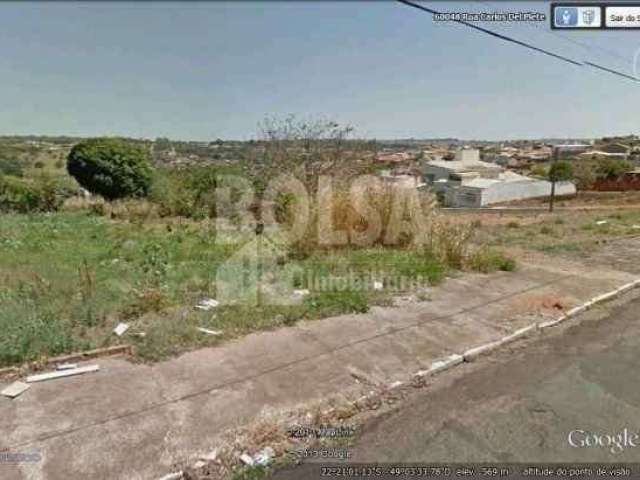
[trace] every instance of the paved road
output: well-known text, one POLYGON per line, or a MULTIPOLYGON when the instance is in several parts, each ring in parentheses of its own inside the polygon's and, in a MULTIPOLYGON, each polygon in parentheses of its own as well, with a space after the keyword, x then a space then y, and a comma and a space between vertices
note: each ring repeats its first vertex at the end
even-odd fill
POLYGON ((633 432, 640 432, 640 298, 614 310, 604 319, 585 322, 567 329, 561 335, 536 341, 512 354, 504 354, 461 374, 447 385, 435 391, 425 390, 400 410, 380 420, 366 431, 356 451, 355 458, 364 461, 376 460, 401 461, 557 461, 640 461, 640 446, 613 455, 607 448, 572 448, 567 437, 572 430, 579 430, 615 434, 626 428, 633 432))
MULTIPOLYGON (((630 436, 640 431, 640 300, 637 295, 627 303, 610 307, 606 313, 593 313, 578 324, 570 325, 557 332, 516 345, 512 349, 446 373, 395 410, 385 414, 365 427, 353 450, 353 462, 583 462, 640 462, 640 434, 634 443, 638 447, 626 446, 620 452, 618 447, 572 447, 567 440, 571 431, 578 430, 616 436, 627 428, 630 436)), ((578 431, 572 438, 577 446, 588 437, 578 431)))

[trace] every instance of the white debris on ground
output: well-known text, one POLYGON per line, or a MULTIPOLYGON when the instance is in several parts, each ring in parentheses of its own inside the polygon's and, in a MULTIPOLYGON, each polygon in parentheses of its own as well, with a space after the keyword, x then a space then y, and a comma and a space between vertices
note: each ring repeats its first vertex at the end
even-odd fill
POLYGON ((202 327, 196 327, 197 330, 208 335, 220 336, 224 333, 221 331, 216 330, 212 330, 202 327))
POLYGON ((7 397, 12 398, 16 398, 30 388, 30 385, 19 381, 16 381, 1 391, 0 394, 7 397))
POLYGON ((238 458, 241 462, 248 466, 266 466, 270 464, 276 455, 274 449, 271 447, 265 447, 260 451, 253 456, 251 456, 245 452, 238 458))
POLYGON ((115 328, 113 331, 117 336, 122 336, 130 327, 128 324, 124 323, 119 323, 115 328))
POLYGON ((383 289, 383 283, 379 281, 374 281, 373 284, 373 289, 378 291, 383 289))
POLYGON ((57 365, 56 369, 60 371, 63 370, 68 370, 78 368, 78 364, 74 363, 65 363, 57 365))
POLYGON ((195 308, 199 310, 208 311, 219 306, 220 302, 214 299, 207 298, 200 301, 195 307, 195 308))
POLYGON ((159 479, 160 480, 182 480, 184 475, 182 471, 179 472, 176 472, 168 474, 159 479))
POLYGON ((253 457, 253 461, 255 465, 264 466, 269 465, 275 456, 275 451, 270 447, 266 447, 259 452, 253 457))
POLYGON ((606 220, 603 220, 595 222, 597 226, 598 225, 603 225, 608 223, 608 221, 606 220))
POLYGON ((241 462, 248 466, 254 466, 254 460, 251 456, 246 453, 243 453, 239 458, 241 462))
POLYGON ((307 289, 297 289, 293 291, 293 295, 296 297, 302 297, 306 296, 310 294, 310 291, 307 289))
POLYGON ((89 365, 89 366, 74 368, 75 369, 60 370, 52 372, 28 376, 26 380, 27 383, 31 383, 49 380, 71 376, 100 371, 98 365, 89 365))

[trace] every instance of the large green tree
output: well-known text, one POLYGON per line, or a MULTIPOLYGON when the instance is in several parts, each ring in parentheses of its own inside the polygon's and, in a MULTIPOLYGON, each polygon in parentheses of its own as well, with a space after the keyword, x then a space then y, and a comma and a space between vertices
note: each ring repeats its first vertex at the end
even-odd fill
POLYGON ((74 146, 68 155, 67 164, 68 172, 77 180, 80 185, 92 193, 100 195, 110 200, 127 197, 142 197, 147 195, 152 181, 152 169, 149 152, 143 148, 132 144, 120 139, 110 138, 97 138, 83 141, 74 146))

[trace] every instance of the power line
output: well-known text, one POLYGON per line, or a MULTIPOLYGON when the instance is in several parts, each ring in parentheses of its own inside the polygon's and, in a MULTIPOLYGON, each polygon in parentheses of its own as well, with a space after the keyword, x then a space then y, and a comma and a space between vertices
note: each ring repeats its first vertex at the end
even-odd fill
POLYGON ((632 80, 636 82, 640 81, 637 77, 626 74, 613 69, 608 68, 588 61, 584 61, 584 64, 603 71, 632 80))
MULTIPOLYGON (((579 62, 549 51, 504 35, 459 19, 454 19, 453 21, 495 37, 515 44, 538 52, 571 64, 582 67, 583 63, 579 62)), ((442 13, 426 7, 407 0, 396 0, 399 2, 412 7, 434 14, 440 14, 442 13)))
MULTIPOLYGON (((525 23, 525 25, 539 32, 554 36, 564 41, 571 43, 589 51, 593 52, 593 49, 599 50, 612 57, 617 58, 620 63, 628 64, 629 59, 616 51, 606 48, 601 47, 601 46, 567 37, 554 30, 548 30, 542 26, 538 21, 534 23, 525 23)), ((489 7, 492 13, 497 13, 494 9, 498 5, 493 5, 488 2, 480 0, 479 3, 483 4, 489 7)))
MULTIPOLYGON (((451 19, 453 21, 500 39, 552 57, 565 62, 581 67, 585 65, 614 75, 635 81, 640 81, 637 77, 626 74, 617 70, 599 65, 592 62, 586 61, 579 62, 566 57, 535 46, 529 43, 518 40, 513 38, 473 24, 459 19, 451 19)), ((412 7, 434 14, 440 14, 442 13, 427 7, 423 6, 407 0, 396 0, 399 2, 412 7)))

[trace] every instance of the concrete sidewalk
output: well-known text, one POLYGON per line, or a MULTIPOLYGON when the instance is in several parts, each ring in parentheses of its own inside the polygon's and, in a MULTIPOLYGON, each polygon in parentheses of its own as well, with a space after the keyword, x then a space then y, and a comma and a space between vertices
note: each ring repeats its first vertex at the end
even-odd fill
MULTIPOLYGON (((13 453, 39 452, 42 461, 18 466, 0 464, 0 479, 152 479, 170 472, 173 464, 194 454, 211 450, 217 436, 227 429, 249 421, 266 408, 285 409, 335 394, 358 395, 360 388, 349 371, 356 369, 375 381, 406 380, 411 373, 429 367, 433 361, 501 337, 545 316, 554 318, 560 315, 559 305, 568 308, 637 278, 631 271, 550 259, 541 262, 539 258, 513 273, 465 274, 433 290, 431 301, 395 308, 374 308, 366 315, 348 315, 310 322, 272 332, 257 333, 223 346, 195 351, 153 366, 133 364, 123 359, 101 359, 99 373, 40 383, 15 400, 0 398, 0 448, 13 453)), ((640 242, 636 246, 630 264, 639 264, 640 242)))

